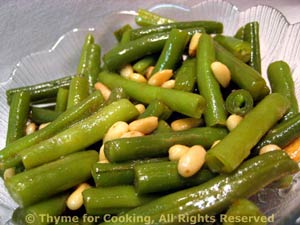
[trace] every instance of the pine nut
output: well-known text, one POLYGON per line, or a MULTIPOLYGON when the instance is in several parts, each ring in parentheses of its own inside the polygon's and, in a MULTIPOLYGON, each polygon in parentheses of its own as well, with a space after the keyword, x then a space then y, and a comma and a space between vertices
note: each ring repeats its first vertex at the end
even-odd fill
POLYGON ((197 127, 201 125, 203 121, 202 119, 190 118, 182 118, 184 119, 179 119, 172 122, 171 124, 171 128, 175 131, 179 131, 186 130, 192 128, 197 127))
POLYGON ((39 125, 39 130, 44 128, 50 124, 50 122, 46 123, 44 123, 39 125))
POLYGON ((221 140, 218 140, 214 141, 211 147, 212 148, 216 146, 221 140))
POLYGON ((86 183, 81 183, 77 188, 68 198, 66 203, 67 207, 71 210, 76 210, 80 208, 83 204, 83 199, 82 192, 87 189, 91 187, 90 185, 86 183))
POLYGON ((240 116, 235 114, 233 114, 229 116, 226 121, 226 125, 229 131, 233 130, 242 120, 244 118, 240 116))
POLYGON ((160 86, 165 82, 169 80, 173 75, 173 70, 170 69, 167 69, 159 71, 153 75, 149 78, 148 83, 150 85, 156 86, 160 86))
POLYGON ((4 171, 3 175, 3 179, 6 180, 10 178, 15 175, 15 169, 13 166, 12 168, 8 168, 4 171))
POLYGON ((27 135, 31 134, 35 132, 37 128, 37 125, 34 123, 29 123, 26 128, 25 131, 26 135, 27 135))
POLYGON ((110 140, 116 139, 121 137, 124 133, 128 132, 129 126, 126 122, 121 121, 117 121, 119 122, 114 123, 108 130, 103 139, 103 141, 104 143, 110 140))
POLYGON ((148 117, 140 119, 134 121, 129 124, 129 131, 138 131, 144 134, 148 134, 150 133, 156 129, 158 125, 158 117, 153 116, 149 116, 151 117, 148 117))
POLYGON ((211 64, 211 69, 216 79, 221 85, 221 86, 225 88, 226 87, 229 85, 231 78, 231 73, 227 66, 225 64, 216 61, 211 64))
POLYGON ((96 90, 100 91, 104 99, 107 100, 109 97, 111 93, 111 91, 107 86, 100 82, 96 82, 94 86, 96 90))
POLYGON ((146 78, 142 75, 138 73, 133 73, 129 75, 128 79, 139 83, 147 83, 147 82, 146 78))
POLYGON ((99 152, 99 162, 106 161, 108 161, 105 155, 104 148, 104 144, 103 144, 100 149, 99 152))
POLYGON ((178 166, 178 172, 181 176, 185 177, 189 177, 194 175, 195 174, 200 170, 203 165, 205 161, 205 157, 206 153, 205 149, 201 146, 199 145, 194 145, 179 159, 178 166))
POLYGON ((277 150, 281 150, 281 148, 277 145, 273 144, 269 144, 264 146, 260 149, 259 154, 259 155, 264 154, 271 151, 277 150))
POLYGON ((135 105, 136 108, 139 112, 141 114, 145 112, 145 106, 142 104, 139 104, 135 105))
POLYGON ((126 138, 137 137, 144 136, 144 134, 138 131, 130 131, 125 133, 119 138, 126 138))
POLYGON ((100 163, 111 163, 107 160, 102 160, 100 161, 98 162, 100 163))
POLYGON ((169 155, 169 160, 172 161, 176 161, 180 159, 190 148, 187 146, 179 144, 174 144, 176 145, 171 146, 168 151, 169 155))
POLYGON ((164 88, 170 89, 174 88, 175 84, 175 80, 174 79, 170 79, 172 80, 169 80, 165 82, 160 86, 164 88))
POLYGON ((149 66, 146 71, 145 74, 146 78, 149 79, 150 78, 155 67, 153 66, 149 66))
POLYGON ((120 74, 121 76, 128 79, 130 75, 130 74, 134 73, 133 68, 130 64, 125 65, 122 69, 121 67, 120 74))
POLYGON ((196 54, 197 49, 200 37, 201 37, 201 33, 195 33, 192 37, 189 44, 189 51, 188 49, 189 56, 194 57, 196 54))

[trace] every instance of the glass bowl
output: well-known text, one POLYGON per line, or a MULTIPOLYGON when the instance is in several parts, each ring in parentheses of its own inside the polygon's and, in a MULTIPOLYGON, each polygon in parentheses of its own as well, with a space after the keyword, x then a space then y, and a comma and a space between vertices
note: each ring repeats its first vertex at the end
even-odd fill
MULTIPOLYGON (((278 60, 283 60, 289 63, 292 70, 297 99, 300 100, 300 83, 299 79, 300 71, 300 24, 289 24, 281 12, 271 7, 261 5, 250 8, 244 11, 239 11, 237 7, 227 2, 218 0, 212 0, 186 6, 170 4, 162 4, 156 5, 149 10, 164 16, 175 19, 179 21, 190 20, 215 20, 224 23, 224 34, 229 35, 233 35, 239 27, 251 21, 258 21, 260 24, 260 40, 262 63, 262 76, 266 78, 266 70, 268 65, 272 62, 278 60)), ((125 24, 130 24, 134 27, 134 15, 137 13, 128 9, 126 10, 112 13, 101 18, 92 17, 91 27, 78 27, 62 35, 53 46, 49 49, 31 54, 20 60, 14 68, 8 80, 0 84, 0 104, 2 111, 0 118, 0 147, 4 148, 9 110, 6 100, 5 92, 7 89, 39 83, 75 73, 85 35, 90 32, 95 36, 95 41, 101 45, 103 53, 112 47, 116 42, 113 36, 113 31, 125 24)), ((300 224, 300 175, 298 174, 294 177, 293 185, 287 189, 276 189, 271 186, 266 187, 254 196, 252 198, 263 211, 267 215, 275 214, 275 220, 274 224, 300 224)), ((12 212, 17 206, 15 202, 11 199, 4 186, 3 182, 0 178, 0 224, 11 224, 10 219, 12 212)))

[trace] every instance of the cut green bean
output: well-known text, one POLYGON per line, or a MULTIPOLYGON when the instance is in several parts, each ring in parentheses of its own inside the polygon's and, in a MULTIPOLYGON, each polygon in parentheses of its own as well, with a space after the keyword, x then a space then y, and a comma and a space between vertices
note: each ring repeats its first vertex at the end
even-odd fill
POLYGON ((36 123, 39 124, 51 122, 55 120, 60 116, 61 112, 58 112, 54 110, 45 108, 32 107, 31 120, 36 123))
POLYGON ((253 99, 250 93, 247 91, 243 89, 238 89, 240 90, 235 90, 231 93, 230 93, 226 99, 225 104, 227 111, 232 114, 236 114, 242 116, 246 115, 253 107, 254 101, 253 103, 253 99))
POLYGON ((12 95, 11 105, 10 106, 9 113, 8 126, 6 140, 6 145, 8 145, 13 142, 17 140, 25 135, 25 131, 26 123, 28 119, 29 109, 30 100, 30 96, 29 92, 23 91, 22 92, 18 92, 12 95))
POLYGON ((124 99, 114 102, 95 113, 89 117, 82 120, 71 127, 59 133, 52 137, 24 150, 20 153, 22 157, 22 161, 26 169, 32 168, 57 159, 65 155, 81 150, 102 139, 107 130, 117 121, 129 121, 137 117, 138 113, 137 109, 131 102, 126 99, 124 99))
POLYGON ((93 164, 98 161, 98 153, 95 151, 84 151, 82 152, 74 153, 58 160, 18 174, 5 181, 5 185, 12 197, 22 208, 39 202, 77 185, 87 180, 91 177, 90 169, 93 164))
POLYGON ((155 65, 155 64, 157 60, 157 56, 155 55, 149 55, 151 56, 147 56, 143 58, 136 62, 133 66, 134 71, 135 71, 141 74, 144 74, 149 66, 151 66, 155 65))
POLYGON ((166 24, 144 27, 132 30, 131 37, 132 40, 139 38, 146 35, 169 31, 173 29, 179 29, 198 28, 200 27, 205 29, 207 33, 211 34, 212 33, 222 33, 223 31, 223 24, 219 22, 213 21, 190 21, 188 22, 177 22, 166 24))
POLYGON ((229 134, 214 147, 207 152, 206 157, 206 162, 210 169, 215 172, 231 172, 239 166, 245 158, 249 156, 251 150, 271 127, 275 125, 278 120, 284 115, 289 108, 290 104, 287 98, 277 93, 273 93, 264 98, 256 107, 251 110, 237 126, 236 128, 232 130, 229 134))
POLYGON ((91 188, 86 190, 82 193, 84 201, 84 205, 87 213, 90 215, 95 215, 116 214, 126 211, 135 207, 142 205, 151 201, 155 199, 155 196, 141 196, 136 193, 134 187, 127 185, 122 186, 118 186, 103 188, 105 187, 91 188))
POLYGON ((85 38, 85 41, 82 47, 80 59, 79 63, 77 67, 77 74, 81 74, 83 75, 86 71, 88 55, 89 54, 88 50, 88 46, 92 44, 94 44, 94 38, 92 34, 87 34, 85 38))
POLYGON ((8 104, 11 104, 12 96, 15 93, 25 91, 30 93, 30 97, 31 101, 35 101, 43 99, 48 98, 56 97, 58 89, 62 87, 68 87, 72 78, 72 76, 69 76, 65 77, 50 81, 42 83, 29 86, 21 87, 7 90, 6 92, 7 100, 8 104))
POLYGON ((175 81, 175 85, 174 89, 184 91, 190 92, 194 91, 194 89, 196 82, 197 78, 196 73, 196 58, 192 58, 184 61, 181 66, 176 73, 175 81))
POLYGON ((155 116, 159 118, 159 119, 166 120, 171 116, 172 112, 162 101, 157 100, 153 100, 147 107, 144 113, 143 113, 138 117, 139 119, 144 118, 151 116, 155 116))
POLYGON ((249 63, 250 66, 260 73, 261 73, 261 61, 260 50, 259 31, 259 23, 257 22, 251 22, 247 24, 246 23, 244 30, 244 40, 250 43, 251 47, 251 55, 249 63))
POLYGON ((188 33, 185 31, 176 29, 172 29, 170 32, 169 37, 165 43, 165 44, 156 64, 152 72, 152 75, 162 70, 166 69, 170 69, 175 70, 175 65, 179 62, 181 58, 186 45, 188 41, 189 37, 188 33))
POLYGON ((245 27, 243 26, 241 27, 240 27, 234 36, 236 38, 242 40, 244 40, 244 35, 245 27))
POLYGON ((131 30, 132 29, 131 25, 127 24, 123 26, 122 27, 115 31, 114 30, 114 35, 118 42, 120 42, 122 38, 123 33, 128 30, 131 30))
POLYGON ((135 82, 136 81, 131 81, 122 77, 117 74, 112 73, 104 71, 99 74, 99 81, 103 83, 110 88, 122 87, 128 95, 138 101, 148 104, 155 99, 160 100, 166 104, 171 110, 176 111, 191 117, 200 118, 205 108, 205 99, 200 95, 195 94, 176 90, 163 88, 135 82))
POLYGON ((216 41, 229 51, 236 57, 243 61, 243 62, 247 62, 250 60, 251 54, 251 47, 250 43, 236 38, 235 37, 220 35, 216 35, 214 38, 215 42, 216 41))
POLYGON ((205 148, 209 148, 213 143, 214 141, 223 139, 227 134, 227 129, 223 128, 218 128, 205 127, 201 128, 194 128, 184 131, 168 132, 150 135, 139 137, 133 137, 129 139, 123 138, 107 141, 104 146, 104 150, 106 156, 110 162, 116 162, 139 159, 155 157, 160 157, 167 156, 169 148, 176 144, 181 144, 189 146, 197 145, 201 145, 205 148))
POLYGON ((216 59, 221 62, 227 66, 231 72, 231 77, 232 81, 236 84, 242 89, 249 91, 255 101, 260 100, 269 93, 269 89, 267 86, 265 81, 258 72, 234 56, 227 50, 217 43, 215 41, 216 55, 216 59))
POLYGON ((168 132, 172 132, 173 131, 169 124, 165 121, 164 120, 160 120, 158 121, 158 125, 157 127, 153 133, 156 134, 168 132))
POLYGON ((212 126, 225 125, 226 123, 227 113, 225 109, 225 105, 219 84, 211 70, 211 65, 215 60, 215 51, 213 43, 213 39, 207 34, 202 34, 199 41, 197 49, 196 61, 196 65, 197 81, 199 91, 204 98, 205 98, 207 103, 205 112, 204 113, 204 119, 207 126, 212 126))
POLYGON ((122 35, 122 37, 120 43, 120 44, 124 44, 130 41, 131 37, 131 29, 127 29, 122 35))
POLYGON ((21 163, 21 158, 18 154, 19 152, 53 136, 58 133, 86 117, 90 115, 99 109, 101 104, 104 100, 102 96, 99 92, 94 92, 82 102, 72 108, 68 109, 63 113, 54 121, 44 128, 33 133, 29 135, 23 137, 13 143, 12 143, 0 151, 0 169, 13 167, 21 163))
POLYGON ((49 218, 51 218, 58 217, 62 215, 66 208, 66 202, 68 195, 66 194, 62 194, 46 200, 30 206, 29 207, 21 208, 17 208, 14 212, 12 218, 13 222, 19 225, 28 225, 32 224, 28 218, 30 217, 34 223, 36 225, 46 225, 50 223, 49 218))
POLYGON ((138 9, 137 14, 135 17, 135 23, 141 26, 147 26, 165 24, 175 22, 174 20, 168 18, 162 17, 162 16, 145 9, 138 9))
POLYGON ((107 101, 103 103, 105 104, 103 105, 108 105, 112 103, 113 102, 123 99, 129 99, 128 95, 125 93, 124 89, 120 87, 116 87, 116 88, 111 89, 111 93, 107 101))
POLYGON ((171 161, 166 161, 168 162, 163 162, 143 164, 139 164, 134 166, 135 180, 134 184, 136 190, 138 194, 145 194, 161 192, 163 193, 166 192, 174 191, 201 184, 211 179, 217 175, 205 168, 204 168, 191 177, 187 178, 182 177, 178 172, 177 166, 179 162, 171 161))
POLYGON ((289 110, 283 119, 285 120, 292 117, 297 114, 299 110, 298 107, 298 103, 295 94, 295 88, 293 78, 290 69, 289 65, 286 62, 282 61, 275 61, 268 66, 268 70, 267 71, 268 77, 271 87, 272 93, 276 92, 281 94, 285 96, 290 100, 291 106, 289 110))
POLYGON ((88 96, 89 92, 89 85, 88 80, 86 77, 79 75, 73 78, 70 84, 69 93, 67 103, 67 109, 76 105, 88 96))
POLYGON ((59 88, 58 91, 56 99, 55 111, 58 112, 64 112, 66 110, 67 106, 68 96, 69 90, 65 88, 59 88))

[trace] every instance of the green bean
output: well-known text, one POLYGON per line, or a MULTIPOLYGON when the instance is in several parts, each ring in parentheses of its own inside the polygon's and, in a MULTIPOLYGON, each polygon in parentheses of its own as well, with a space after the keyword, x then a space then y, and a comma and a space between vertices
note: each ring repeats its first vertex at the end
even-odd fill
POLYGON ((133 137, 129 139, 124 138, 107 141, 104 146, 104 150, 106 156, 110 162, 117 162, 129 160, 139 159, 153 157, 159 157, 166 156, 170 147, 176 144, 181 144, 189 146, 197 145, 201 145, 205 148, 209 148, 214 141, 223 139, 227 134, 227 129, 223 128, 218 128, 205 127, 201 128, 193 128, 185 131, 167 132, 156 134, 139 137, 133 137))
POLYGON ((234 36, 236 38, 242 40, 244 40, 244 36, 245 28, 243 25, 242 27, 240 27, 234 36))
POLYGON ((149 55, 151 56, 147 56, 143 58, 136 62, 133 66, 134 71, 135 71, 141 74, 144 74, 149 66, 151 66, 155 65, 155 64, 157 60, 157 59, 156 55, 149 55))
POLYGON ((243 62, 247 62, 250 60, 251 54, 251 47, 250 43, 247 42, 236 38, 235 37, 220 35, 216 35, 214 38, 215 42, 216 41, 229 51, 236 57, 243 61, 243 62))
POLYGON ((162 70, 166 69, 170 69, 174 70, 176 65, 180 60, 182 56, 183 52, 188 41, 189 37, 188 33, 185 31, 176 29, 172 29, 170 32, 169 37, 165 43, 165 44, 156 64, 152 72, 152 75, 162 70))
POLYGON ((207 34, 202 34, 198 44, 197 50, 196 61, 196 66, 197 80, 198 88, 201 94, 206 100, 207 103, 205 112, 204 113, 204 118, 206 126, 210 126, 225 125, 226 121, 227 115, 224 102, 219 83, 215 78, 211 70, 211 65, 215 60, 215 51, 213 43, 213 39, 207 34))
POLYGON ((135 21, 137 25, 144 26, 157 25, 170 23, 175 22, 174 20, 167 18, 161 16, 145 9, 138 9, 137 14, 135 17, 135 21))
POLYGON ((216 54, 216 59, 224 64, 228 67, 231 72, 231 77, 232 81, 236 84, 242 89, 249 91, 255 101, 261 99, 269 93, 269 89, 267 86, 265 81, 258 72, 235 57, 227 50, 215 42, 216 54))
POLYGON ((23 137, 12 143, 0 151, 0 169, 6 168, 13 167, 17 165, 21 162, 21 158, 18 154, 19 152, 53 136, 58 133, 93 113, 98 110, 101 104, 104 100, 102 96, 99 92, 94 92, 82 102, 72 108, 68 109, 58 117, 55 121, 51 122, 48 126, 29 135, 23 137))
POLYGON ((122 35, 122 37, 120 43, 123 44, 129 42, 131 37, 131 29, 127 29, 122 35))
POLYGON ((127 99, 129 98, 127 94, 125 93, 124 89, 120 87, 116 87, 111 90, 111 93, 107 101, 103 103, 105 104, 103 105, 107 105, 111 104, 111 103, 121 99, 127 99))
POLYGON ((140 114, 139 119, 151 116, 155 116, 159 118, 159 119, 166 120, 171 116, 172 112, 162 101, 156 99, 151 102, 150 103, 147 107, 144 113, 140 114))
POLYGON ((124 32, 128 30, 131 30, 132 29, 131 25, 127 24, 123 26, 122 27, 115 31, 114 30, 114 35, 118 42, 120 42, 122 38, 124 32))
POLYGON ((275 144, 282 148, 289 144, 291 141, 300 136, 300 113, 299 113, 294 116, 284 121, 283 121, 269 131, 268 132, 259 142, 256 146, 255 149, 256 153, 258 153, 259 149, 268 144, 275 144))
POLYGON ((131 37, 132 40, 139 38, 146 35, 169 31, 173 29, 183 29, 200 27, 205 29, 207 33, 211 34, 212 33, 222 33, 223 31, 223 24, 219 22, 213 21, 190 21, 188 22, 177 22, 166 24, 150 26, 140 28, 132 30, 131 37))
POLYGON ((67 109, 76 105, 88 96, 89 92, 89 85, 88 80, 86 77, 79 75, 73 78, 70 84, 69 93, 67 103, 67 109))
POLYGON ((36 123, 39 124, 51 122, 57 119, 61 113, 51 109, 35 107, 32 107, 31 120, 36 123))
POLYGON ((171 110, 176 111, 191 117, 200 118, 206 104, 204 98, 200 95, 195 94, 176 90, 169 89, 153 86, 147 84, 137 83, 138 82, 128 80, 116 74, 104 71, 99 74, 99 81, 103 83, 111 89, 117 87, 122 87, 129 96, 134 99, 141 102, 150 104, 149 103, 155 99, 160 100, 166 104, 171 110))
POLYGON ((22 137, 25 135, 25 128, 28 117, 30 100, 30 96, 29 92, 23 91, 22 92, 18 92, 12 95, 12 99, 9 111, 8 128, 7 130, 6 145, 8 145, 13 142, 22 137))
POLYGON ((246 199, 238 199, 232 204, 224 216, 224 218, 228 218, 229 219, 224 221, 223 225, 237 225, 237 223, 229 220, 230 216, 232 218, 240 218, 245 217, 249 218, 247 224, 252 225, 267 225, 267 221, 263 221, 262 215, 263 217, 264 215, 263 214, 257 206, 252 202, 246 199), (251 217, 256 219, 256 220, 254 219, 250 219, 251 217))
POLYGON ((31 221, 35 221, 34 222, 35 225, 46 225, 50 223, 49 218, 58 217, 65 211, 66 207, 66 202, 68 195, 66 194, 62 194, 46 200, 30 206, 25 208, 17 208, 14 212, 12 218, 13 222, 20 225, 23 224, 28 225, 32 224, 31 221), (32 220, 28 220, 29 216, 32 220))
POLYGON ((275 61, 268 66, 268 70, 267 71, 268 77, 271 87, 272 92, 276 92, 280 93, 288 98, 291 104, 291 106, 289 110, 283 119, 285 120, 292 117, 298 113, 298 103, 295 94, 295 90, 294 83, 290 69, 289 65, 286 62, 282 61, 275 61))
POLYGON ((261 73, 261 61, 260 50, 259 31, 259 23, 257 22, 251 22, 247 24, 246 23, 244 30, 244 40, 250 43, 251 45, 251 55, 249 63, 250 66, 260 73, 261 73))
POLYGON ((243 89, 238 89, 240 90, 235 90, 231 93, 230 93, 226 99, 225 104, 227 111, 232 114, 235 114, 243 116, 247 114, 253 107, 254 101, 253 103, 253 99, 250 93, 247 91, 243 89))
POLYGON ((123 186, 118 186, 103 188, 104 187, 92 188, 86 190, 82 193, 84 201, 84 205, 87 213, 90 215, 98 215, 113 214, 117 214, 126 210, 126 211, 133 208, 144 204, 156 198, 153 196, 141 196, 136 193, 133 186, 125 185, 123 186))
POLYGON ((114 186, 125 185, 133 185, 134 181, 134 166, 137 165, 141 164, 154 163, 169 160, 166 158, 152 158, 154 159, 140 160, 132 161, 121 163, 95 163, 92 168, 91 172, 95 183, 97 187, 101 186, 102 187, 114 186))
POLYGON ((192 58, 184 61, 181 66, 176 73, 175 81, 175 85, 174 89, 183 91, 192 92, 194 89, 196 82, 197 79, 196 74, 196 58, 192 58))
POLYGON ((163 120, 159 120, 158 123, 158 125, 156 129, 153 133, 153 134, 157 134, 162 133, 169 132, 173 131, 169 124, 165 121, 163 120))
POLYGON ((162 192, 167 192, 174 191, 201 184, 211 179, 216 176, 216 175, 209 170, 204 168, 191 177, 185 178, 178 174, 178 170, 177 168, 178 162, 172 161, 165 162, 161 162, 135 165, 134 169, 135 177, 135 183, 134 181, 135 188, 138 194, 144 194, 162 192))
MULTIPOLYGON (((273 181, 289 174, 299 171, 298 165, 290 159, 288 155, 282 151, 273 151, 253 158, 246 161, 236 170, 233 173, 220 175, 198 186, 179 191, 162 197, 149 203, 131 210, 119 216, 126 217, 148 217, 152 224, 178 224, 183 214, 188 217, 202 215, 213 216, 225 210, 236 200, 242 198, 248 198, 273 181), (172 215, 173 220, 168 220, 168 215, 172 215)), ((117 225, 132 225, 131 221, 109 223, 109 221, 100 225, 112 224, 117 225)), ((144 225, 144 222, 138 222, 134 225, 144 225)))
POLYGON ((94 38, 92 34, 87 34, 85 38, 85 41, 82 47, 80 59, 79 63, 77 67, 77 74, 84 74, 86 71, 86 65, 89 52, 88 51, 88 46, 92 44, 94 44, 94 38))
POLYGON ((35 168, 18 174, 5 181, 5 185, 12 197, 21 207, 25 207, 46 199, 58 193, 60 193, 89 179, 91 175, 90 170, 93 164, 98 161, 98 153, 95 151, 84 151, 69 155, 56 161, 35 168))
POLYGON ((69 90, 65 88, 59 88, 58 91, 56 99, 55 111, 58 112, 64 112, 66 110, 67 106, 68 96, 69 90))
POLYGON ((271 127, 275 125, 278 120, 284 115, 289 108, 290 104, 287 98, 277 93, 273 93, 266 97, 258 104, 244 118, 230 133, 206 154, 206 162, 210 169, 215 172, 231 172, 239 166, 245 158, 249 156, 251 150, 258 142, 261 138, 271 127))
POLYGON ((22 161, 26 169, 32 168, 57 159, 65 155, 81 150, 102 139, 107 130, 117 121, 129 121, 137 117, 138 112, 134 105, 126 99, 123 99, 118 101, 114 102, 95 113, 89 117, 82 120, 71 127, 59 133, 52 137, 24 150, 20 154, 22 157, 22 161))
POLYGON ((72 76, 68 76, 66 77, 65 77, 50 81, 42 83, 29 86, 21 87, 16 88, 7 90, 6 93, 7 100, 8 104, 11 104, 12 96, 15 92, 16 93, 24 91, 31 93, 30 94, 31 101, 35 101, 47 98, 56 97, 58 89, 62 87, 68 87, 72 78, 72 76))

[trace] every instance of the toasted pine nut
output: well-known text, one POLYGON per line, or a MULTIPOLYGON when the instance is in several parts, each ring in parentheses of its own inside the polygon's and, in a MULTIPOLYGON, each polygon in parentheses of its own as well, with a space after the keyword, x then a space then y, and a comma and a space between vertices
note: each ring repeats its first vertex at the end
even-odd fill
POLYGON ((15 175, 15 169, 13 166, 12 168, 8 168, 4 171, 3 175, 3 179, 6 180, 10 178, 15 175))
POLYGON ((44 123, 39 125, 39 130, 44 128, 50 124, 50 122, 46 123, 44 123))
POLYGON ((142 104, 139 104, 135 105, 136 108, 139 112, 141 114, 145 112, 145 106, 142 104))
POLYGON ((77 188, 68 198, 66 202, 67 207, 71 210, 76 210, 80 208, 83 204, 83 199, 82 192, 87 189, 91 187, 90 185, 86 183, 81 183, 77 188))
POLYGON ((170 80, 164 82, 161 86, 161 87, 170 89, 174 88, 175 84, 175 80, 174 79, 170 79, 170 80))
POLYGON ((147 82, 146 78, 142 75, 138 73, 133 73, 129 75, 128 79, 134 81, 138 82, 139 83, 147 83, 147 82))
POLYGON ((37 128, 37 125, 35 123, 32 123, 28 124, 25 130, 26 135, 27 135, 31 134, 35 132, 37 128))
POLYGON ((150 133, 156 129, 158 125, 158 117, 153 116, 149 116, 151 117, 148 117, 140 119, 134 121, 129 124, 129 131, 138 131, 144 134, 148 134, 150 133))
POLYGON ((99 154, 99 162, 106 161, 108 161, 105 155, 104 148, 104 144, 100 147, 99 154))
POLYGON ((104 137, 103 140, 104 144, 107 141, 119 138, 125 133, 128 132, 129 126, 126 122, 121 121, 117 121, 119 122, 116 122, 109 128, 104 137))
POLYGON ((121 76, 125 78, 129 78, 130 74, 134 73, 133 68, 130 64, 129 64, 125 65, 125 66, 121 68, 120 73, 121 76))
POLYGON ((259 155, 272 151, 277 150, 281 150, 281 148, 277 145, 273 144, 269 144, 264 146, 259 150, 259 155))
POLYGON ((189 177, 192 176, 200 170, 203 165, 205 161, 205 157, 206 153, 205 149, 200 145, 194 145, 179 159, 178 166, 178 172, 181 176, 185 177, 189 177))
POLYGON ((214 141, 211 147, 212 148, 216 146, 221 140, 218 140, 214 141))
POLYGON ((240 116, 235 114, 233 114, 229 116, 226 121, 226 125, 229 131, 233 130, 242 120, 244 118, 240 116))
POLYGON ((96 82, 94 86, 96 90, 100 91, 104 99, 107 100, 109 97, 111 93, 111 91, 107 86, 100 82, 96 82))
POLYGON ((221 86, 225 88, 226 87, 229 85, 231 78, 231 73, 227 66, 225 64, 216 61, 211 64, 211 69, 216 79, 221 85, 221 86))
POLYGON ((119 138, 125 138, 138 137, 143 136, 145 135, 141 132, 137 131, 130 131, 125 133, 119 138))
POLYGON ((150 78, 155 67, 153 66, 149 66, 146 71, 145 74, 145 76, 148 80, 150 78))
POLYGON ((169 160, 172 161, 176 161, 180 159, 190 148, 187 146, 179 144, 174 144, 176 145, 171 146, 168 151, 169 155, 169 160))
POLYGON ((199 40, 201 36, 201 33, 195 33, 192 37, 189 44, 189 51, 188 49, 189 56, 193 57, 194 55, 195 57, 196 53, 198 45, 199 40))
POLYGON ((169 69, 167 69, 159 71, 151 76, 148 81, 148 84, 155 86, 160 86, 165 82, 169 80, 173 75, 173 70, 169 69))
POLYGON ((184 119, 179 119, 172 122, 171 124, 171 128, 175 131, 180 131, 185 130, 196 127, 200 126, 203 121, 202 119, 190 118, 182 118, 184 119))

